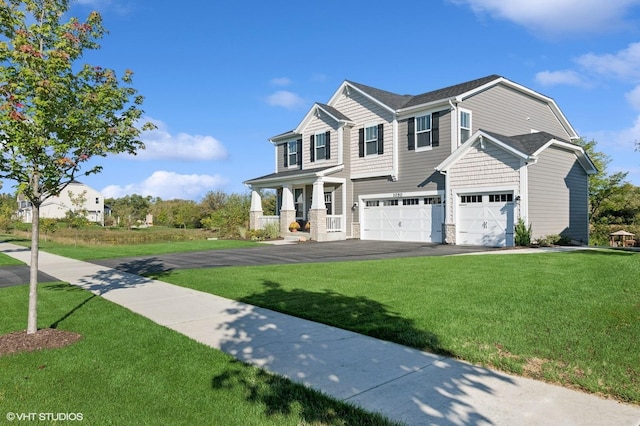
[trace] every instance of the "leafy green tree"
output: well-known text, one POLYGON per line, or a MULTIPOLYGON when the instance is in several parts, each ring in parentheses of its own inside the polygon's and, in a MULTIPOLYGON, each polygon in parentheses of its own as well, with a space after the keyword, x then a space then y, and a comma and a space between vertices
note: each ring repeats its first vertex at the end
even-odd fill
POLYGON ((48 238, 48 235, 54 233, 57 229, 58 225, 58 221, 56 219, 50 218, 41 218, 40 221, 40 231, 44 233, 45 239, 46 242, 48 238))
POLYGON ((587 153, 598 170, 598 173, 589 176, 590 221, 593 223, 597 222, 601 216, 603 209, 617 196, 624 192, 625 188, 625 182, 628 172, 618 172, 608 175, 607 168, 612 159, 606 154, 596 150, 597 141, 593 140, 587 142, 580 138, 577 142, 587 153))
POLYGON ((65 217, 70 227, 75 229, 75 244, 77 247, 79 229, 86 227, 89 223, 88 217, 88 211, 86 208, 86 202, 87 200, 86 195, 87 191, 86 190, 75 196, 72 191, 67 191, 72 204, 71 208, 65 212, 65 217))
POLYGON ((10 194, 6 194, 2 193, 4 194, 0 194, 0 229, 2 229, 6 232, 8 232, 14 222, 14 217, 18 209, 17 201, 15 196, 10 194))
POLYGON ((199 222, 200 218, 200 209, 198 205, 193 201, 189 200, 179 200, 176 206, 173 217, 173 226, 182 228, 186 229, 187 227, 192 228, 196 226, 199 222))
POLYGON ((210 215, 201 221, 202 225, 210 229, 217 231, 221 235, 225 237, 234 237, 239 235, 239 229, 248 227, 249 212, 251 201, 250 195, 231 194, 227 198, 224 204, 210 215))
MULTIPOLYGON (((144 145, 139 139, 142 98, 132 86, 132 72, 127 69, 120 80, 113 70, 87 64, 76 65, 85 50, 99 49, 98 41, 104 34, 101 16, 96 12, 91 12, 84 22, 76 18, 62 21, 69 9, 69 0, 2 0, 0 7, 0 177, 17 182, 17 189, 33 204, 30 293, 27 333, 35 333, 37 329, 37 286, 39 219, 40 206, 48 197, 58 195, 72 181, 78 177, 100 172, 102 167, 92 160, 110 153, 134 153, 144 145)), ((153 128, 151 124, 145 124, 142 129, 153 128)))
POLYGON ((117 217, 120 224, 124 224, 129 228, 145 219, 150 210, 152 197, 148 196, 144 197, 137 194, 132 194, 121 198, 115 199, 111 198, 104 201, 111 207, 113 216, 117 217))

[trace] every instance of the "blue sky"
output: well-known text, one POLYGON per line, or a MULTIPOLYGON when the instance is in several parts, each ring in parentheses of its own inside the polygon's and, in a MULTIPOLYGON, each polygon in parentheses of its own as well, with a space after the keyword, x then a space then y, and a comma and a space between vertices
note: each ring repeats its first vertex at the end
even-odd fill
POLYGON ((580 136, 598 141, 598 149, 613 158, 608 172, 629 171, 628 181, 640 186, 640 152, 634 151, 634 141, 640 140, 640 0, 462 0, 360 1, 344 0, 308 1, 182 2, 163 0, 80 0, 73 5, 71 12, 83 20, 91 10, 99 10, 110 33, 101 41, 102 49, 86 54, 82 61, 113 69, 121 75, 126 68, 134 71, 134 85, 145 98, 144 108, 147 119, 156 123, 159 129, 142 135, 148 148, 136 157, 116 156, 101 160, 104 172, 81 180, 111 198, 134 193, 167 199, 178 198, 198 200, 209 190, 244 193, 242 181, 274 172, 274 152, 268 138, 295 128, 314 102, 326 102, 345 79, 401 94, 417 94, 496 73, 555 99, 580 136))

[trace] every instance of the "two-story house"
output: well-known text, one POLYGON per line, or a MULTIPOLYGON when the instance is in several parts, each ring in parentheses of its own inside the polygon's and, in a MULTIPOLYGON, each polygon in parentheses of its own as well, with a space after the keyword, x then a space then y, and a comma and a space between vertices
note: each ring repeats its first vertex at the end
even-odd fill
MULTIPOLYGON (((65 218, 68 211, 83 211, 89 221, 104 225, 105 210, 104 199, 101 193, 85 184, 74 180, 57 196, 52 196, 46 199, 40 206, 40 218, 46 218, 61 219, 65 218)), ((32 219, 32 204, 20 193, 17 200, 19 209, 17 214, 22 221, 29 223, 32 219)))
POLYGON ((519 217, 531 225, 534 238, 558 233, 584 245, 588 242, 588 175, 598 171, 580 146, 572 143, 578 136, 554 100, 498 75, 491 76, 417 95, 400 95, 349 81, 344 81, 326 104, 315 103, 295 129, 270 138, 275 150, 275 173, 245 181, 252 190, 251 227, 259 230, 267 220, 278 220, 284 237, 291 221, 310 222, 311 238, 320 241, 351 238, 497 246, 513 246, 514 227, 519 217), (278 218, 263 217, 259 189, 276 189, 278 218))

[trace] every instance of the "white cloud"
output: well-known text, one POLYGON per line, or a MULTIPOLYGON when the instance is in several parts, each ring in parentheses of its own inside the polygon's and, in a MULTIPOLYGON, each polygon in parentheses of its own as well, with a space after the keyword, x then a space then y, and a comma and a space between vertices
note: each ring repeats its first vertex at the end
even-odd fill
POLYGON ((274 106, 278 106, 286 108, 291 109, 298 107, 304 104, 304 100, 298 95, 294 93, 288 91, 282 90, 283 91, 278 91, 267 97, 266 101, 268 105, 274 106))
POLYGON ((632 91, 628 92, 625 96, 634 109, 639 110, 640 110, 640 85, 637 85, 632 91))
POLYGON ((536 34, 555 35, 568 33, 603 32, 625 26, 624 19, 629 9, 636 5, 640 4, 640 0, 620 0, 610 1, 605 4, 601 0, 477 0, 449 0, 453 3, 467 5, 477 14, 487 14, 493 18, 509 20, 525 27, 536 34))
POLYGON ((562 71, 543 71, 536 74, 535 79, 539 84, 546 86, 561 84, 580 86, 584 85, 585 83, 582 77, 576 72, 572 70, 564 70, 562 71))
POLYGON ((279 78, 273 78, 270 82, 271 85, 280 86, 287 86, 291 84, 292 83, 290 79, 286 77, 283 77, 279 78))
POLYGON ((150 177, 139 183, 128 184, 123 186, 115 185, 110 185, 102 189, 101 193, 106 198, 120 198, 126 195, 136 194, 146 196, 159 197, 163 199, 185 199, 198 200, 207 192, 219 188, 227 183, 227 179, 217 175, 178 174, 178 173, 166 171, 155 171, 150 177))
POLYGON ((167 159, 183 161, 223 160, 227 158, 228 154, 226 149, 221 142, 211 136, 193 135, 185 133, 179 133, 174 135, 169 132, 166 124, 161 121, 149 118, 145 121, 151 121, 157 126, 156 130, 142 132, 141 139, 145 145, 145 149, 139 151, 136 156, 127 155, 123 158, 143 160, 158 160, 167 159))
POLYGON ((626 48, 614 54, 597 54, 591 53, 583 55, 576 60, 579 65, 590 72, 609 77, 612 77, 624 80, 636 80, 640 78, 640 43, 632 43, 626 48))

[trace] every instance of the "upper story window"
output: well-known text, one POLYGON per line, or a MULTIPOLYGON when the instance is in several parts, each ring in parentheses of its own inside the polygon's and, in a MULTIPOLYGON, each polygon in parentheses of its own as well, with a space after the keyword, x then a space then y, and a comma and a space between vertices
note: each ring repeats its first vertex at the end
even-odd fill
POLYGON ((323 133, 312 134, 310 137, 310 161, 313 162, 321 160, 326 160, 330 159, 330 154, 331 150, 330 143, 330 131, 327 131, 323 133))
POLYGON ((377 126, 371 126, 365 128, 365 154, 369 155, 378 154, 378 131, 377 126))
POLYGON ((317 160, 321 160, 326 158, 326 137, 325 133, 315 134, 315 145, 314 149, 315 153, 315 159, 317 160))
POLYGON ((460 118, 459 122, 460 132, 460 143, 464 143, 471 135, 472 124, 471 123, 471 111, 464 110, 460 109, 460 118))
POLYGON ((290 141, 285 146, 286 151, 285 154, 285 167, 290 166, 295 166, 299 164, 301 157, 300 147, 301 145, 301 141, 290 141))
POLYGON ((422 116, 416 117, 415 121, 416 127, 416 148, 424 148, 431 147, 431 114, 422 116))
POLYGON ((435 147, 439 146, 439 141, 440 137, 439 130, 439 126, 440 116, 448 112, 437 111, 429 114, 414 117, 410 117, 407 121, 407 150, 424 151, 429 150, 435 147))
POLYGON ((371 155, 380 155, 384 154, 384 147, 383 134, 384 127, 383 123, 378 125, 368 126, 359 129, 359 157, 363 157, 371 155))

